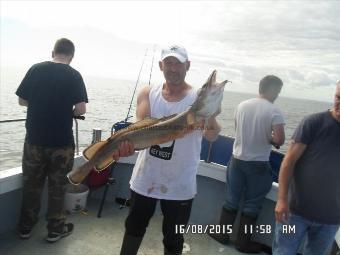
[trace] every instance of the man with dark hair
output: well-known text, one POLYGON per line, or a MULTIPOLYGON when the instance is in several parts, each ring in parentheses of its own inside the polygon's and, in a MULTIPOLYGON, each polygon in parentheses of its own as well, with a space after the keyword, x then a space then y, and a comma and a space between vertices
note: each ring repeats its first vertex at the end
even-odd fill
POLYGON ((281 79, 276 76, 272 75, 267 75, 269 76, 266 76, 262 79, 261 80, 259 84, 259 93, 262 94, 266 93, 267 91, 272 89, 273 88, 278 88, 283 86, 283 83, 281 79))
POLYGON ((61 54, 74 57, 75 48, 73 42, 68 39, 64 38, 62 38, 56 41, 56 42, 53 50, 54 54, 61 54))
POLYGON ((86 113, 87 93, 81 74, 70 66, 74 53, 74 45, 70 40, 63 38, 57 41, 52 52, 53 61, 48 61, 36 64, 29 69, 17 90, 16 94, 19 98, 19 105, 27 107, 26 132, 22 162, 23 178, 23 199, 20 220, 18 226, 19 234, 22 239, 30 238, 33 226, 37 223, 40 209, 41 197, 46 177, 48 178, 48 207, 46 216, 48 233, 46 240, 53 243, 73 232, 73 223, 64 224, 66 217, 63 210, 65 187, 67 181, 66 174, 73 168, 74 148, 74 141, 72 129, 73 117, 86 113))
MULTIPOLYGON (((261 248, 260 244, 250 241, 251 237, 251 233, 245 231, 245 228, 255 224, 261 208, 265 196, 271 188, 272 184, 271 167, 269 163, 269 158, 272 144, 278 148, 283 144, 285 139, 284 128, 284 119, 282 114, 278 107, 273 104, 281 90, 283 83, 279 78, 273 75, 268 75, 261 80, 259 86, 259 96, 240 103, 237 107, 235 113, 235 129, 236 133, 233 148, 233 154, 228 165, 226 182, 227 190, 226 202, 223 206, 220 218, 220 225, 233 225, 238 211, 240 200, 243 195, 244 201, 236 243, 236 248, 242 252, 253 253, 260 252, 261 248)), ((212 237, 219 242, 226 245, 229 241, 228 234, 213 234, 212 237)))
POLYGON ((303 254, 310 255, 319 255, 328 254, 330 248, 340 225, 340 105, 340 82, 338 82, 336 88, 333 107, 329 110, 311 115, 303 119, 293 135, 292 140, 281 166, 279 177, 279 187, 278 198, 275 210, 275 216, 277 221, 273 246, 273 254, 280 255, 285 255, 296 254, 300 245, 306 236, 306 240, 303 254), (283 229, 286 225, 294 226, 296 232, 292 233, 284 233, 283 229), (290 198, 288 203, 288 193, 289 187, 291 188, 290 198))

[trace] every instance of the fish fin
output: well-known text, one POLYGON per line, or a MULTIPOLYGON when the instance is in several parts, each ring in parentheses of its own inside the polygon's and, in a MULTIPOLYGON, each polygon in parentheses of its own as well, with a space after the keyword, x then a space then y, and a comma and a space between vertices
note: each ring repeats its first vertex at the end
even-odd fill
POLYGON ((187 117, 187 124, 190 125, 194 125, 196 122, 196 117, 194 112, 193 111, 189 111, 187 117))
POLYGON ((112 158, 110 158, 106 159, 107 160, 101 162, 97 165, 95 165, 95 169, 99 172, 103 170, 109 166, 114 162, 116 161, 112 158))
POLYGON ((165 121, 174 117, 178 115, 179 114, 174 114, 158 119, 160 121, 158 122, 165 121))
POLYGON ((164 122, 171 120, 171 119, 176 117, 178 114, 173 114, 171 115, 157 119, 158 121, 153 124, 149 126, 145 126, 145 128, 147 128, 151 126, 157 126, 158 124, 162 125, 160 124, 164 124, 164 122))
POLYGON ((146 118, 142 120, 136 122, 127 127, 128 130, 139 128, 143 128, 143 127, 152 125, 158 123, 160 120, 156 118, 148 118, 150 117, 146 118))
POLYGON ((107 139, 108 141, 114 139, 115 139, 123 135, 128 132, 135 130, 140 129, 154 125, 158 123, 172 118, 176 116, 178 114, 174 114, 169 116, 157 119, 158 118, 150 118, 148 117, 144 119, 131 124, 127 127, 116 132, 109 138, 107 139))
POLYGON ((101 142, 97 142, 93 144, 86 148, 83 152, 83 156, 88 160, 89 160, 94 156, 96 152, 106 144, 107 144, 107 141, 99 141, 101 142))

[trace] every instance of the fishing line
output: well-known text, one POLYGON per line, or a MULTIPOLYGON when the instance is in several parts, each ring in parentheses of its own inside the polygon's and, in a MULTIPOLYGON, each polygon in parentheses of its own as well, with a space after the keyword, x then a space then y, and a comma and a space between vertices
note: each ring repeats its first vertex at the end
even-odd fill
POLYGON ((156 46, 154 44, 153 49, 153 54, 151 66, 150 72, 149 81, 148 85, 150 85, 152 75, 154 60, 156 46))
POLYGON ((139 82, 140 76, 144 65, 148 50, 148 47, 145 52, 145 54, 143 60, 138 76, 134 89, 134 90, 130 103, 127 115, 125 119, 125 121, 126 123, 128 119, 132 117, 131 115, 130 117, 130 112, 133 101, 135 94, 137 86, 139 82))

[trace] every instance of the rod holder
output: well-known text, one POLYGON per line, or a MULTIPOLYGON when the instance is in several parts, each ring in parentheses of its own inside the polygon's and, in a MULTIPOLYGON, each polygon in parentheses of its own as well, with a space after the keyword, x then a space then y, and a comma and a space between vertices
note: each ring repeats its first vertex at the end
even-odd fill
POLYGON ((101 139, 102 129, 98 128, 93 128, 92 144, 97 142, 101 141, 101 139))

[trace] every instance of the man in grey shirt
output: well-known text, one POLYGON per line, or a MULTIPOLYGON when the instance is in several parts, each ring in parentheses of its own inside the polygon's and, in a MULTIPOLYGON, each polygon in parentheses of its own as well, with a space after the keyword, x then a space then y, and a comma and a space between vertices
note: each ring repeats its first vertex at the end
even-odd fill
POLYGON ((279 178, 279 192, 278 199, 275 210, 275 214, 277 222, 273 247, 274 254, 279 255, 292 254, 296 254, 304 236, 307 236, 303 254, 311 255, 312 254, 327 254, 330 247, 339 228, 340 220, 340 82, 337 82, 334 104, 331 110, 311 115, 305 118, 300 124, 293 135, 291 144, 282 163, 279 178), (286 224, 291 226, 295 229, 294 233, 285 233, 284 229, 286 224), (289 203, 288 202, 288 188, 291 182, 291 195, 289 203))
MULTIPOLYGON (((235 245, 237 250, 248 253, 255 253, 260 252, 262 248, 260 244, 251 241, 251 233, 246 229, 254 227, 262 206, 263 201, 266 195, 271 188, 272 184, 271 166, 269 160, 272 145, 279 147, 284 143, 285 136, 284 131, 284 118, 279 108, 274 103, 280 92, 283 85, 282 81, 279 77, 272 75, 266 75, 259 83, 259 96, 242 102, 237 107, 235 113, 235 140, 233 148, 233 154, 228 165, 226 185, 227 189, 226 200, 222 208, 220 219, 220 225, 227 226, 233 225, 235 220, 238 209, 242 211, 237 238, 235 245), (242 196, 244 199, 243 207, 239 209, 242 196)), ((228 234, 212 234, 211 236, 220 243, 225 244, 229 243, 229 238, 228 234)))

